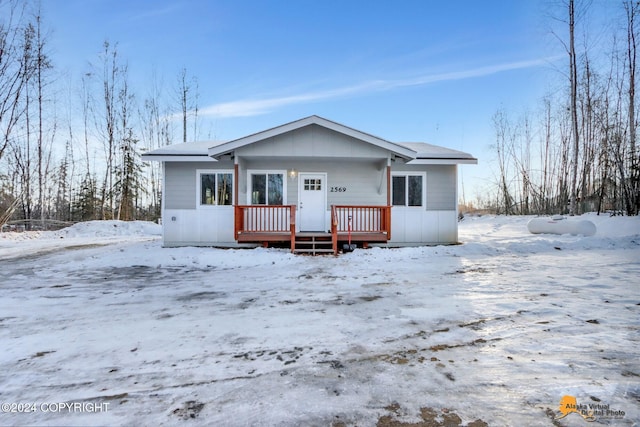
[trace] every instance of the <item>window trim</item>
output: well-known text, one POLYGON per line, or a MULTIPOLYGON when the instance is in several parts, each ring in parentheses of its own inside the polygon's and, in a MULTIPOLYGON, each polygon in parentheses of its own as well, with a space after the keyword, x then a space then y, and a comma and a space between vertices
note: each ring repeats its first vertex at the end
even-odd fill
MULTIPOLYGON (((257 169, 247 169, 247 178, 246 205, 253 205, 252 202, 252 175, 262 175, 277 174, 282 175, 283 189, 283 205, 287 205, 287 170, 257 169)), ((267 187, 266 190, 266 205, 254 205, 257 206, 269 206, 268 201, 268 183, 269 181, 267 177, 266 182, 267 187)))
POLYGON ((426 172, 408 171, 405 172, 392 172, 391 177, 391 196, 392 206, 395 208, 412 208, 410 209, 422 208, 422 209, 426 208, 426 186, 426 172), (410 176, 420 176, 422 179, 422 195, 421 205, 409 206, 409 194, 408 177, 410 176), (393 205, 393 177, 405 177, 406 181, 405 190, 405 205, 393 205))
POLYGON ((234 171, 230 169, 196 169, 196 209, 208 209, 224 207, 233 207, 233 202, 236 190, 235 186, 234 177, 234 171), (232 178, 231 184, 232 188, 231 201, 232 203, 229 205, 222 205, 218 204, 217 197, 214 199, 215 203, 210 205, 211 204, 201 204, 201 188, 202 184, 201 177, 204 174, 216 174, 216 180, 215 184, 216 188, 215 191, 216 197, 218 193, 218 187, 219 181, 217 178, 217 174, 230 174, 232 178))

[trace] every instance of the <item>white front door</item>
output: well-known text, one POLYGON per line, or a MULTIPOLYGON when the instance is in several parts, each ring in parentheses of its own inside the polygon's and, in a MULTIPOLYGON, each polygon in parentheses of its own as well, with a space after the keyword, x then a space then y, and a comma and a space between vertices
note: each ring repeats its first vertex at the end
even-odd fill
POLYGON ((327 231, 325 222, 326 218, 326 174, 322 173, 299 173, 299 194, 298 213, 299 231, 327 231))

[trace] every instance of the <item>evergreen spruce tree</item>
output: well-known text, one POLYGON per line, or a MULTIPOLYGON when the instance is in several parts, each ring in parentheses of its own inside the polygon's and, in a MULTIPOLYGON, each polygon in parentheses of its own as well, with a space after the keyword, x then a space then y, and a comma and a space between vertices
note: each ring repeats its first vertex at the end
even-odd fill
POLYGON ((75 202, 72 205, 72 219, 78 221, 87 221, 97 219, 97 215, 99 212, 99 200, 96 179, 87 173, 80 185, 75 202))
POLYGON ((116 168, 116 181, 114 186, 118 203, 118 211, 117 218, 121 220, 128 221, 137 219, 137 207, 140 196, 144 193, 143 182, 144 181, 142 167, 140 163, 140 157, 136 150, 136 146, 139 141, 133 137, 133 131, 129 128, 128 135, 122 142, 120 148, 121 156, 120 163, 116 168))

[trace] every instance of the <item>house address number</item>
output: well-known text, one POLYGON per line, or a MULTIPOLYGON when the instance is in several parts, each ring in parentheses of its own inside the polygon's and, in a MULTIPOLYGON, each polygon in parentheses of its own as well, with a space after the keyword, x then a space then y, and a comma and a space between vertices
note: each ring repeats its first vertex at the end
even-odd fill
POLYGON ((347 191, 347 187, 330 187, 330 192, 345 192, 347 191))

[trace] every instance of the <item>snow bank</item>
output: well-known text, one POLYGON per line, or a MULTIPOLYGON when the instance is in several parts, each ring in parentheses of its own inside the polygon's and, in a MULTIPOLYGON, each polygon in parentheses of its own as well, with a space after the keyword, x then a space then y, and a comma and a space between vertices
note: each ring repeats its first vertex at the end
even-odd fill
POLYGON ((14 232, 4 232, 0 233, 0 240, 9 241, 29 241, 39 239, 79 238, 100 237, 131 236, 160 236, 162 233, 162 226, 152 222, 144 221, 120 221, 116 220, 100 221, 94 221, 80 222, 57 231, 36 231, 14 232))
POLYGON ((593 236, 562 234, 530 234, 526 224, 536 216, 496 216, 492 215, 478 216, 467 216, 459 225, 459 239, 462 245, 443 249, 459 256, 486 255, 523 255, 554 252, 562 250, 634 249, 640 245, 640 217, 628 217, 590 214, 577 216, 575 220, 587 220, 595 224, 597 231, 593 236))
POLYGON ((40 253, 49 252, 64 248, 107 245, 122 242, 131 242, 151 240, 160 240, 162 229, 160 225, 151 222, 139 221, 128 222, 115 221, 91 221, 78 223, 72 226, 56 231, 36 231, 0 233, 0 259, 13 258, 40 253))
POLYGON ((129 222, 125 221, 109 220, 107 221, 93 221, 81 222, 53 233, 53 237, 101 237, 124 236, 158 236, 162 234, 162 229, 161 225, 145 221, 133 221, 129 222))

